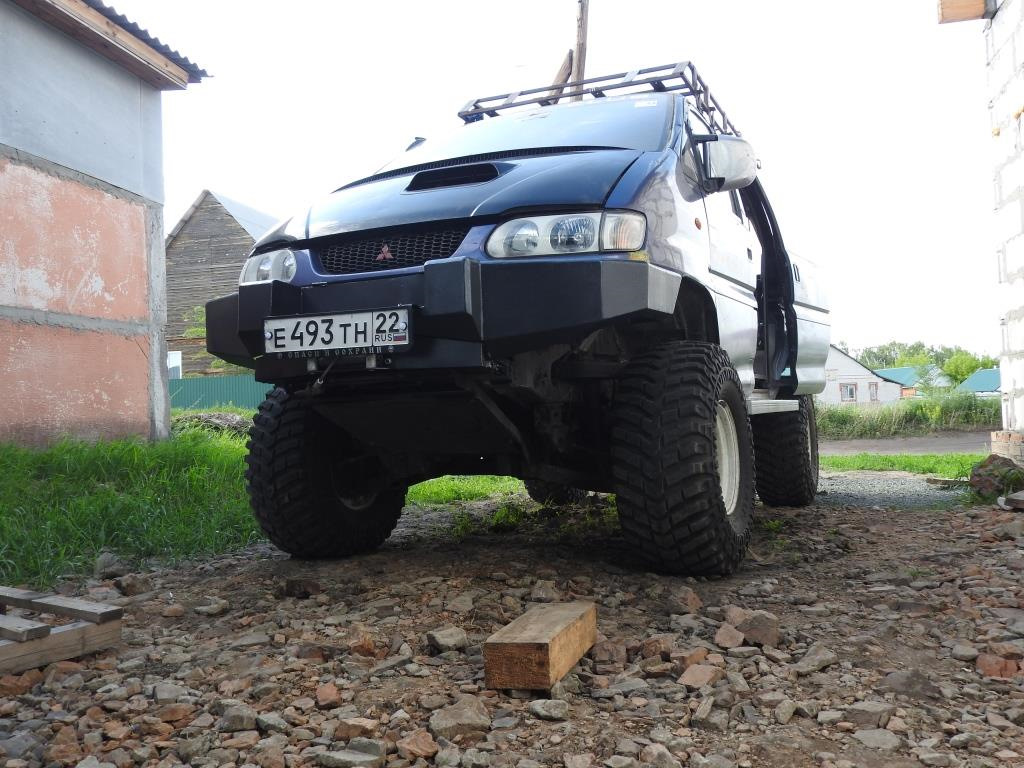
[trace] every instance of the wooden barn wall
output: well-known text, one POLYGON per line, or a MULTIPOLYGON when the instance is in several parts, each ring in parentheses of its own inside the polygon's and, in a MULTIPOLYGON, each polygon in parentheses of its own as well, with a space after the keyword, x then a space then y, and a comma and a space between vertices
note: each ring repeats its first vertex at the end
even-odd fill
POLYGON ((186 312, 213 299, 236 291, 239 272, 246 255, 255 241, 212 195, 207 195, 166 248, 167 328, 168 348, 186 351, 183 361, 184 373, 200 373, 208 370, 213 359, 190 344, 187 348, 174 340, 182 336, 187 325, 184 318, 186 312))

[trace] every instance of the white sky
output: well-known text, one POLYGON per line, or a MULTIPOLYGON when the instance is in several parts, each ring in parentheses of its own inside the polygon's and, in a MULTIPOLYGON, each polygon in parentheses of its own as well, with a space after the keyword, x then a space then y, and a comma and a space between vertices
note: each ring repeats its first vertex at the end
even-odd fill
MULTIPOLYGON (((691 59, 764 163, 761 175, 789 248, 825 268, 833 305, 833 339, 858 348, 895 340, 964 346, 980 352, 998 353, 1000 306, 992 229, 992 170, 982 21, 938 26, 935 0, 716 0, 591 0, 587 63, 588 77, 691 59)), ((123 13, 211 72, 211 80, 164 96, 166 228, 170 229, 203 187, 210 188, 279 217, 294 214, 319 196, 386 163, 416 135, 428 136, 459 122, 456 113, 469 99, 549 83, 575 37, 576 0, 331 2, 322 0, 106 0, 123 13)))

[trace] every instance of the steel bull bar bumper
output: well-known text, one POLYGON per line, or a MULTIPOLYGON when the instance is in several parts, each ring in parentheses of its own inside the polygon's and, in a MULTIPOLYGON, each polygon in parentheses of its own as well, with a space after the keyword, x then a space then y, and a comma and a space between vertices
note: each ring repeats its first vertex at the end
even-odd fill
POLYGON ((211 301, 206 306, 207 350, 225 361, 254 368, 259 381, 277 382, 309 375, 308 360, 264 355, 264 322, 265 318, 326 314, 404 306, 412 307, 411 327, 414 340, 409 350, 390 355, 385 366, 392 369, 472 368, 485 367, 488 358, 578 340, 593 330, 621 319, 643 315, 673 313, 681 275, 645 262, 622 259, 576 257, 569 259, 524 262, 463 259, 427 263, 421 272, 402 274, 377 273, 372 277, 299 287, 279 281, 241 286, 238 293, 211 301))

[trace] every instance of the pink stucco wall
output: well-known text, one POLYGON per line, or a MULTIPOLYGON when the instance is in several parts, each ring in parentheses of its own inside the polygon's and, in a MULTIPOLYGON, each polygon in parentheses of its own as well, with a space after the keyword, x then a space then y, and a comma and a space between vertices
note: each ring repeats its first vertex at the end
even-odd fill
POLYGON ((149 434, 149 339, 145 336, 128 337, 91 331, 83 331, 0 319, 0 378, 4 383, 4 397, 0 398, 0 439, 35 444, 45 443, 67 435, 87 439, 149 434))
POLYGON ((36 169, 0 157, 0 263, 4 264, 6 274, 0 282, 0 305, 114 319, 144 321, 148 315, 145 213, 143 206, 75 182, 51 176, 36 169))
POLYGON ((0 399, 0 439, 39 444, 66 436, 86 439, 153 434, 151 407, 152 382, 146 206, 59 173, 49 174, 34 166, 0 156, 0 337, 0 379, 4 384, 4 397, 0 399))

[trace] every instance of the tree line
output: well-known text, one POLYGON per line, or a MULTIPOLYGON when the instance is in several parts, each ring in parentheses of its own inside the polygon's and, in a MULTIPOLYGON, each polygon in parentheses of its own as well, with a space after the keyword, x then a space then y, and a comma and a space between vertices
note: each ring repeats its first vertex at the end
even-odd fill
POLYGON ((908 343, 893 341, 885 344, 852 351, 845 342, 838 342, 836 346, 872 370, 897 367, 934 368, 941 370, 956 385, 962 382, 977 370, 998 367, 998 359, 987 355, 977 355, 959 346, 930 346, 920 341, 908 343))

